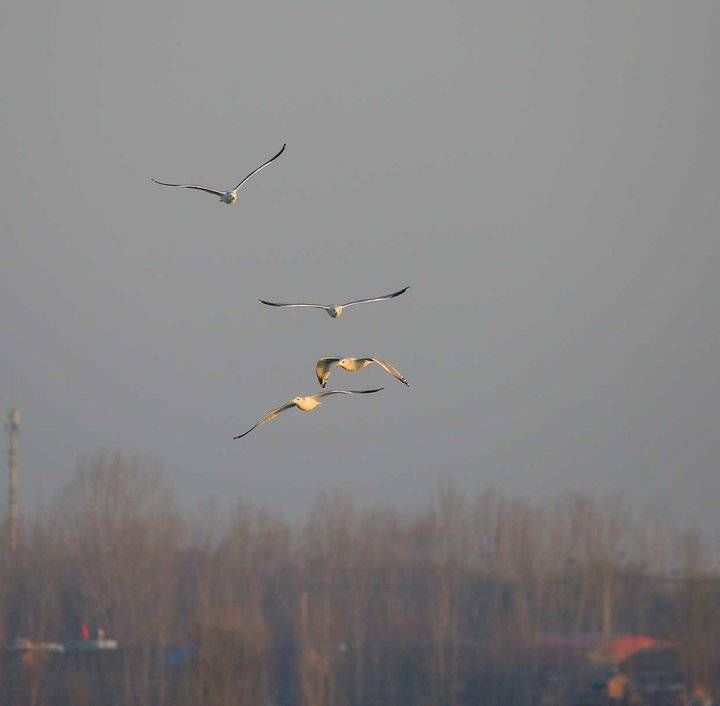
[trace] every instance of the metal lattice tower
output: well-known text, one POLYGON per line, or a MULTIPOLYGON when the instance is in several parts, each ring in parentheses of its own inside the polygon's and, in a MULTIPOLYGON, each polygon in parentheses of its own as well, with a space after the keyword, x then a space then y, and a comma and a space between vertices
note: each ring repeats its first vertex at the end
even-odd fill
POLYGON ((20 411, 16 408, 12 408, 7 415, 5 426, 9 436, 8 453, 9 475, 9 490, 8 494, 9 510, 9 520, 8 525, 10 550, 14 552, 17 548, 18 542, 18 524, 19 520, 18 497, 19 474, 18 461, 18 442, 21 419, 20 411))

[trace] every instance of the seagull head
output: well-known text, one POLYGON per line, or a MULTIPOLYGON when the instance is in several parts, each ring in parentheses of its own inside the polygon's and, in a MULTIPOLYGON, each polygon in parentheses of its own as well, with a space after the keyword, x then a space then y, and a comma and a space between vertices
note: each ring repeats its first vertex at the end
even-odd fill
POLYGON ((328 311, 329 315, 333 318, 338 318, 342 315, 343 307, 341 306, 333 306, 328 309, 328 311))
POLYGON ((297 405, 296 406, 301 402, 303 398, 299 396, 296 396, 291 400, 293 404, 297 405))
POLYGON ((349 358, 343 358, 337 362, 337 366, 344 369, 349 371, 350 369, 350 364, 351 362, 349 358))

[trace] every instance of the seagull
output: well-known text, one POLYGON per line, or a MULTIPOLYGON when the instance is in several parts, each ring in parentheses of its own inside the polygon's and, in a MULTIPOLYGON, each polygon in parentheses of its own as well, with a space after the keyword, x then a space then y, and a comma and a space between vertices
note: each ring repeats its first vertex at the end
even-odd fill
POLYGON ((358 304, 382 301, 394 298, 406 292, 410 288, 407 286, 402 289, 390 294, 374 298, 370 298, 351 301, 340 305, 325 305, 305 303, 277 303, 264 300, 257 300, 261 303, 271 306, 287 308, 298 307, 303 307, 318 308, 323 310, 332 318, 336 319, 340 317, 346 307, 358 304))
POLYGON ((259 426, 267 422, 275 419, 281 413, 286 410, 296 407, 302 411, 307 412, 312 411, 321 404, 321 399, 327 396, 338 394, 365 394, 379 392, 385 388, 381 387, 376 389, 358 390, 331 390, 313 395, 294 397, 289 403, 268 412, 258 420, 256 424, 247 431, 233 438, 239 439, 245 436, 259 426))
POLYGON ((409 387, 409 384, 404 376, 390 363, 382 359, 370 357, 356 358, 348 357, 344 358, 324 357, 318 360, 315 370, 318 381, 323 388, 325 387, 330 374, 330 370, 334 364, 343 369, 349 372, 356 372, 374 363, 382 368, 400 382, 409 387))
POLYGON ((258 167, 249 174, 231 191, 222 191, 202 186, 194 185, 169 183, 156 180, 151 178, 153 182, 160 185, 193 189, 202 191, 219 196, 221 202, 230 205, 235 204, 238 198, 238 191, 243 184, 251 177, 273 161, 282 154, 286 146, 285 142, 279 152, 258 167))

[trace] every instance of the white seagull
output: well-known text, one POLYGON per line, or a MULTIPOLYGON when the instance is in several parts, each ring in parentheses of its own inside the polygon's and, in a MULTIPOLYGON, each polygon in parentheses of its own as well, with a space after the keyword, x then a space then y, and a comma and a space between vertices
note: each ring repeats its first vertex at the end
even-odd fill
POLYGON ((402 289, 390 294, 374 298, 370 298, 351 301, 340 305, 325 305, 306 303, 279 303, 262 300, 258 300, 259 302, 270 306, 286 308, 301 307, 305 307, 322 309, 332 318, 336 319, 340 317, 346 307, 352 306, 357 304, 384 301, 398 296, 406 292, 410 288, 407 286, 402 289))
POLYGON ((345 357, 347 358, 323 357, 317 361, 315 370, 318 381, 323 388, 326 386, 332 366, 335 365, 349 372, 356 372, 374 363, 381 367, 389 374, 402 383, 409 387, 409 383, 406 379, 393 365, 386 361, 378 358, 369 357, 357 358, 345 357))
POLYGON ((321 404, 321 398, 336 394, 365 394, 378 392, 384 389, 383 387, 375 389, 359 390, 331 390, 313 395, 294 397, 289 403, 268 412, 258 420, 256 424, 247 431, 233 438, 239 439, 245 436, 259 426, 269 421, 274 420, 278 415, 284 411, 295 407, 302 411, 307 412, 312 411, 321 404))
POLYGON ((242 180, 238 184, 232 191, 222 191, 203 186, 162 182, 151 178, 153 182, 160 185, 193 189, 202 191, 219 196, 221 202, 230 205, 235 204, 238 198, 238 191, 243 184, 255 174, 272 162, 283 153, 287 144, 283 144, 281 150, 268 160, 255 169, 242 180))

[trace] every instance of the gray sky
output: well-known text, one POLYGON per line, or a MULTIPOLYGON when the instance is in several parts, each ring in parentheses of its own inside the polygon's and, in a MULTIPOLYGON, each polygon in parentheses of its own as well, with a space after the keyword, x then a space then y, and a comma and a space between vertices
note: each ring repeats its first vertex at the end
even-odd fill
POLYGON ((45 502, 71 474, 79 455, 101 448, 137 450, 159 459, 174 476, 183 500, 245 497, 281 510, 302 511, 321 489, 341 485, 363 502, 425 502, 439 478, 455 477, 471 493, 491 482, 515 494, 625 490, 631 498, 667 502, 681 516, 720 530, 720 438, 719 313, 720 5, 715 0, 620 2, 287 2, 156 2, 93 0, 39 2, 6 5, 0 20, 0 240, 0 405, 16 401, 25 415, 21 446, 23 501, 45 502), (368 353, 391 359, 414 385, 409 391, 375 368, 353 376, 336 372, 332 384, 356 387, 387 385, 379 396, 332 398, 316 414, 289 413, 237 443, 230 440, 272 407, 317 389, 312 366, 319 355, 368 353), (263 308, 255 298, 332 302, 389 292, 407 284, 411 291, 393 302, 353 309, 336 322, 320 312, 263 308), (287 152, 250 183, 231 209, 208 195, 156 186, 148 178, 231 186, 285 143, 287 152))

